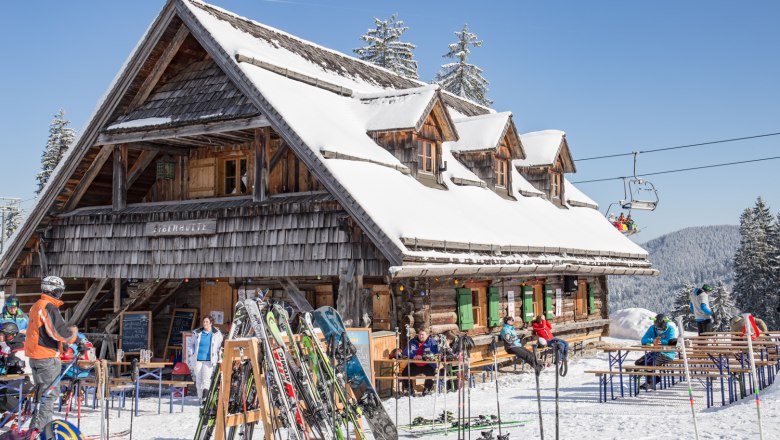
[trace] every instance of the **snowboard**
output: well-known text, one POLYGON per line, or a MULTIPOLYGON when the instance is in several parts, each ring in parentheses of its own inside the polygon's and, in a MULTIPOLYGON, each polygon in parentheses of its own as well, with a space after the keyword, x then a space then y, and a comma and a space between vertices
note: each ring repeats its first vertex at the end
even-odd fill
MULTIPOLYGON (((345 359, 340 360, 346 364, 346 371, 347 381, 363 411, 374 436, 378 440, 398 440, 398 431, 391 418, 385 409, 368 376, 360 363, 348 338, 342 341, 346 333, 342 318, 336 310, 328 306, 324 306, 315 310, 312 314, 323 333, 327 342, 332 343, 337 347, 347 344, 345 359)), ((338 356, 342 349, 334 350, 338 356)), ((332 352, 334 347, 329 347, 332 352)))

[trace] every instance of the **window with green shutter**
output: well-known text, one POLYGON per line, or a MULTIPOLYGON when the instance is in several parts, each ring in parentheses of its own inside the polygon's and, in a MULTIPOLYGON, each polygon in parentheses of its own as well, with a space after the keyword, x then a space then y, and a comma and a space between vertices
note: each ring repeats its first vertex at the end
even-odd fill
POLYGON ((553 296, 554 292, 551 286, 544 285, 544 289, 545 293, 544 302, 544 310, 545 318, 549 320, 553 318, 553 296))
POLYGON ((474 328, 474 319, 472 309, 472 291, 468 288, 458 288, 456 290, 458 313, 458 323, 460 331, 470 330, 474 328))
POLYGON ((500 295, 499 288, 495 287, 490 287, 488 290, 488 327, 495 327, 499 325, 500 320, 499 313, 499 309, 500 295))
POLYGON ((522 287, 523 295, 523 321, 527 323, 531 322, 534 318, 533 299, 533 287, 527 285, 522 287))
POLYGON ((595 300, 594 287, 592 284, 588 283, 587 288, 588 314, 595 314, 596 312, 595 300))

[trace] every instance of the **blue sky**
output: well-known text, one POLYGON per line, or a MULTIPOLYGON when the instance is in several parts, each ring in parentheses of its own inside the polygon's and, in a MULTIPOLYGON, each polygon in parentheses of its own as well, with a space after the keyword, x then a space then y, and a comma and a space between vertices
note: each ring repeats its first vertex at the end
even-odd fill
MULTIPOLYGON (((454 32, 466 23, 484 42, 483 48, 473 50, 472 61, 484 69, 496 110, 511 110, 520 132, 553 128, 565 130, 575 159, 780 131, 780 29, 776 23, 780 2, 673 1, 639 2, 612 1, 504 2, 414 1, 350 2, 214 0, 214 4, 347 54, 360 45, 359 37, 372 23, 372 17, 388 17, 396 11, 410 28, 405 39, 416 44, 421 79, 431 80, 438 70, 454 32)), ((79 132, 123 63, 165 2, 157 1, 114 2, 83 0, 76 2, 9 2, 0 16, 0 52, 4 57, 0 76, 0 149, 4 165, 0 174, 0 196, 25 198, 24 207, 30 209, 39 163, 52 115, 61 107, 79 132)), ((686 226, 738 223, 739 213, 762 195, 776 213, 780 208, 780 185, 775 180, 780 160, 653 177, 662 201, 655 212, 634 215, 644 231, 635 237, 640 242, 686 226)), ((780 137, 640 156, 639 172, 651 172, 780 155, 780 137)), ((631 174, 631 157, 577 163, 578 173, 568 178, 574 181, 631 174)), ((603 207, 623 196, 620 181, 579 185, 603 207)))

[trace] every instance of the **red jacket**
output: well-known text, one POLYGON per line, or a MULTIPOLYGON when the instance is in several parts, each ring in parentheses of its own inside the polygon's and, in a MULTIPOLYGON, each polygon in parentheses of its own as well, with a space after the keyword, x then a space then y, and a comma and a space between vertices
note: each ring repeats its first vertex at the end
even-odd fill
POLYGON ((532 322, 532 326, 533 330, 536 335, 549 341, 554 338, 554 337, 551 331, 551 325, 548 320, 544 320, 538 324, 536 322, 532 322))
POLYGON ((40 298, 31 308, 29 316, 29 324, 26 335, 25 344, 25 355, 32 359, 45 359, 58 357, 62 350, 62 343, 71 344, 77 340, 77 334, 71 331, 69 327, 60 314, 59 309, 63 304, 63 302, 43 293, 40 298))

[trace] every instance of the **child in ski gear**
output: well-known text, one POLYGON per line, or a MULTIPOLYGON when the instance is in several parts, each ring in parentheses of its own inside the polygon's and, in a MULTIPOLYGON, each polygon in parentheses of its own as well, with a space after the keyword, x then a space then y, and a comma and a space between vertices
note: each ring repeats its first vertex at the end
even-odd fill
MULTIPOLYGON (((421 327, 416 330, 416 336, 409 341, 406 349, 403 354, 407 359, 414 360, 432 359, 431 357, 439 354, 439 346, 435 339, 429 336, 427 329, 421 327)), ((431 376, 435 376, 437 372, 435 365, 428 363, 416 362, 409 362, 401 374, 404 377, 420 375, 431 376)), ((434 382, 432 378, 426 377, 424 385, 424 394, 428 394, 433 390, 434 382)), ((408 380, 401 380, 405 392, 414 393, 413 387, 408 380)))
MULTIPOLYGON (((645 334, 641 340, 642 345, 663 346, 671 346, 676 345, 677 333, 676 327, 669 324, 670 320, 662 313, 656 316, 653 325, 649 327, 645 334)), ((661 366, 669 363, 677 357, 676 351, 670 351, 668 352, 649 352, 635 362, 635 365, 642 366, 661 366)), ((647 382, 640 388, 645 389, 651 389, 657 381, 657 377, 653 375, 647 375, 647 382)))
MULTIPOLYGON (((48 276, 43 279, 41 285, 42 293, 40 299, 31 307, 29 324, 25 344, 25 354, 29 359, 33 380, 36 385, 35 399, 38 403, 46 391, 46 387, 58 378, 61 372, 61 363, 59 356, 62 351, 62 344, 78 343, 77 328, 67 324, 60 313, 59 308, 64 304, 60 299, 65 289, 65 284, 61 278, 54 276, 48 276)), ((49 423, 52 418, 52 407, 59 394, 59 386, 55 386, 50 394, 41 404, 38 412, 31 421, 30 429, 39 429, 49 423)))
POLYGON ((205 315, 202 320, 202 327, 193 331, 193 335, 188 341, 187 354, 188 366, 192 374, 196 386, 197 394, 199 401, 204 398, 204 392, 209 389, 213 370, 218 363, 219 359, 219 351, 223 340, 223 336, 219 329, 213 326, 213 318, 209 315, 205 315))
POLYGON ((504 345, 505 350, 509 353, 514 354, 522 360, 530 365, 535 371, 537 375, 542 371, 543 367, 542 363, 537 360, 533 353, 524 347, 521 338, 519 338, 514 327, 514 319, 510 316, 504 317, 504 323, 499 335, 504 345))
POLYGON ((0 323, 5 322, 13 322, 23 334, 28 326, 28 317, 19 307, 19 300, 14 296, 10 296, 5 302, 5 304, 0 315, 0 323))
POLYGON ((552 327, 550 322, 546 320, 543 315, 538 315, 532 323, 532 327, 535 334, 541 339, 545 341, 544 345, 551 344, 549 345, 557 344, 562 354, 562 359, 566 361, 568 354, 569 344, 564 340, 560 338, 556 338, 551 331, 552 327))
POLYGON ((701 288, 694 288, 690 295, 690 309, 694 316, 697 326, 698 334, 700 337, 703 333, 712 331, 712 311, 709 304, 709 293, 714 289, 708 284, 703 284, 701 288))

